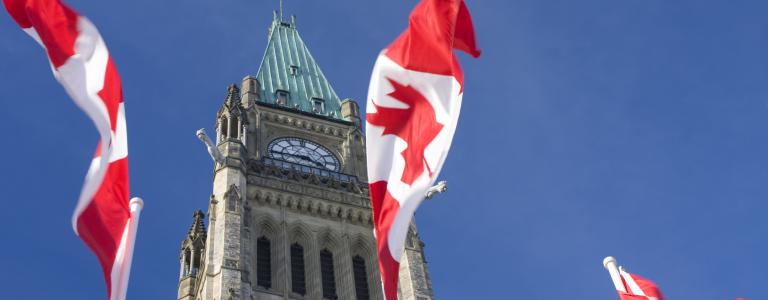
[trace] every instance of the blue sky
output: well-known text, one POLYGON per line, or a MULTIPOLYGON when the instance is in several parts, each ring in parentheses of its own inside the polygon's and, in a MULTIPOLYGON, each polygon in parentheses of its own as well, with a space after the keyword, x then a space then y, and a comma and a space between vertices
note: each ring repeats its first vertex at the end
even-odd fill
MULTIPOLYGON (((453 147, 441 177, 450 182, 449 192, 423 205, 417 214, 437 299, 617 299, 607 273, 601 266, 602 257, 613 254, 627 269, 656 281, 669 299, 767 299, 768 231, 768 157, 768 19, 764 18, 768 3, 747 1, 580 0, 468 1, 484 56, 477 60, 461 55, 466 77, 464 105, 453 147)), ((178 251, 195 209, 204 209, 211 191, 211 162, 193 131, 204 126, 210 131, 228 85, 256 72, 266 44, 266 33, 276 1, 148 1, 67 1, 100 27, 123 78, 128 119, 132 194, 145 200, 129 292, 131 299, 175 299, 178 273, 178 251)), ((7 299, 103 299, 105 294, 98 262, 71 230, 70 219, 98 135, 93 127, 53 79, 41 49, 15 26, 6 14, 0 14, 0 126, 2 135, 0 185, 4 206, 0 281, 7 299)), ((299 31, 339 95, 363 102, 375 56, 405 28, 407 15, 417 1, 288 1, 285 14, 297 14, 299 31)))

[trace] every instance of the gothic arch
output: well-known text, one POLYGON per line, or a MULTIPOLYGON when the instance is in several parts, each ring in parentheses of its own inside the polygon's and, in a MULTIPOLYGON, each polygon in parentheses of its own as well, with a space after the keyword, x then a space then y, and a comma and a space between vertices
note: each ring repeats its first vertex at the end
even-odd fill
POLYGON ((219 121, 218 127, 220 130, 219 135, 219 139, 220 141, 226 139, 228 136, 228 118, 227 116, 223 114, 219 119, 218 123, 219 121))
MULTIPOLYGON (((318 249, 313 255, 320 259, 321 282, 324 282, 323 259, 321 254, 324 250, 330 252, 332 258, 333 264, 332 268, 333 272, 333 279, 335 290, 337 295, 340 295, 346 288, 343 280, 345 272, 344 266, 347 264, 347 260, 352 259, 348 256, 347 258, 348 252, 344 251, 345 246, 344 239, 337 233, 327 227, 322 229, 318 235, 318 249)), ((321 288, 321 292, 325 289, 321 288)))
POLYGON ((311 229, 305 224, 299 221, 289 225, 289 237, 288 239, 289 243, 298 243, 307 248, 311 245, 313 238, 311 229))
POLYGON ((180 256, 181 268, 179 278, 183 278, 189 275, 190 264, 191 260, 191 251, 188 247, 182 251, 180 256))
POLYGON ((240 212, 242 197, 238 186, 232 183, 228 188, 224 195, 226 211, 235 212, 240 212))
POLYGON ((294 293, 306 295, 310 288, 312 274, 310 270, 311 261, 315 258, 315 251, 314 242, 312 231, 304 222, 299 221, 288 225, 287 236, 288 246, 290 251, 287 257, 289 269, 287 273, 289 282, 289 290, 294 293), (300 251, 295 254, 294 251, 300 251))
POLYGON ((251 272, 251 282, 257 284, 259 271, 257 266, 258 262, 259 249, 258 247, 259 239, 266 238, 269 242, 269 259, 271 288, 275 289, 279 289, 280 283, 277 276, 279 263, 278 254, 282 246, 280 244, 280 232, 278 224, 270 215, 261 214, 254 218, 255 229, 253 231, 251 259, 254 263, 253 266, 256 272, 251 272))
POLYGON ((363 234, 359 233, 350 237, 350 248, 352 256, 359 255, 367 260, 371 259, 375 251, 373 245, 369 241, 370 238, 366 238, 363 234))
POLYGON ((254 231, 257 237, 261 236, 265 236, 273 238, 276 238, 279 232, 279 226, 277 226, 277 222, 269 215, 263 214, 255 217, 257 226, 254 231))
POLYGON ((318 235, 318 245, 321 250, 325 248, 331 251, 336 255, 340 254, 343 246, 341 238, 335 233, 328 228, 323 228, 318 235))
POLYGON ((370 238, 361 233, 357 233, 350 237, 350 247, 351 257, 347 259, 353 260, 357 255, 365 260, 366 277, 369 294, 372 296, 371 299, 376 299, 376 295, 382 295, 380 276, 378 272, 378 258, 375 243, 372 243, 370 238))
POLYGON ((229 124, 229 136, 227 137, 234 138, 238 138, 239 136, 239 130, 240 124, 237 111, 234 112, 236 113, 231 114, 230 119, 231 117, 229 124))

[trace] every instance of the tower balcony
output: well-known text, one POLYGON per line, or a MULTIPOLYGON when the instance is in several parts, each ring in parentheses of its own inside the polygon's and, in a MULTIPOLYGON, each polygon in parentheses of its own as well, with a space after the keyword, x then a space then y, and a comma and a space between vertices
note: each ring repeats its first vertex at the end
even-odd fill
POLYGON ((272 158, 265 157, 259 160, 251 160, 249 163, 249 171, 261 175, 266 175, 308 183, 347 191, 357 193, 367 193, 367 184, 361 181, 355 176, 319 168, 272 158))

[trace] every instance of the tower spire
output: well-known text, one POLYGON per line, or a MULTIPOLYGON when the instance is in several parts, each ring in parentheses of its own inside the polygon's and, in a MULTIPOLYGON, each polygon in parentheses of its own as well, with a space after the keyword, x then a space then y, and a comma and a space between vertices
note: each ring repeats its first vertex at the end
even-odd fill
POLYGON ((273 21, 268 33, 268 44, 256 76, 261 88, 259 102, 280 106, 286 109, 296 110, 333 119, 342 119, 341 112, 341 101, 328 81, 297 31, 296 19, 292 16, 290 21, 280 21, 280 12, 276 10, 273 13, 273 21))
POLYGON ((281 23, 283 20, 283 0, 280 0, 279 3, 280 7, 279 5, 279 16, 281 23))

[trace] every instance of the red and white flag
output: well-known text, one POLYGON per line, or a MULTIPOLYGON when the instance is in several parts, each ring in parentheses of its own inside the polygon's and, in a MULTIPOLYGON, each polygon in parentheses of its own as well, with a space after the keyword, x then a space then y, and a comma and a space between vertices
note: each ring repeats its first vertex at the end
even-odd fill
POLYGON ((100 135, 101 139, 88 171, 72 220, 74 231, 95 254, 100 261, 107 285, 108 300, 125 299, 135 237, 142 201, 137 198, 129 201, 129 190, 126 123, 122 92, 121 81, 103 39, 93 24, 59 0, 3 0, 6 9, 19 26, 42 46, 45 50, 54 75, 72 99, 93 121, 100 135))
POLYGON ((367 105, 366 130, 368 174, 380 268, 386 300, 397 299, 397 291, 399 264, 410 222, 417 207, 423 201, 425 193, 435 181, 447 156, 459 116, 463 92, 463 73, 453 49, 465 51, 475 57, 479 56, 471 17, 463 0, 423 0, 414 9, 409 20, 409 27, 378 56, 370 82, 367 105))
POLYGON ((618 267, 616 261, 613 257, 606 257, 603 262, 604 266, 609 272, 615 287, 619 295, 619 300, 663 300, 664 298, 656 284, 647 279, 641 277, 637 275, 626 272, 623 267, 618 267))

